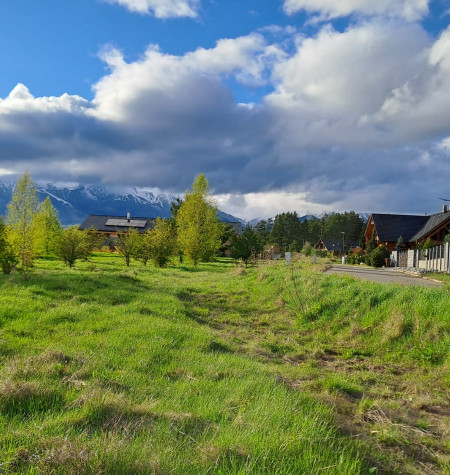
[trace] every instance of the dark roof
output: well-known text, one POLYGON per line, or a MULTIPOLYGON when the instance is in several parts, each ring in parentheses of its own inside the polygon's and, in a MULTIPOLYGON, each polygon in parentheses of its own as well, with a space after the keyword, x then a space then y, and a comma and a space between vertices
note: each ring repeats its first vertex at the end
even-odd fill
POLYGON ((450 211, 447 211, 427 216, 417 215, 374 214, 372 216, 379 239, 383 242, 396 242, 401 235, 405 242, 415 242, 425 237, 446 221, 450 219, 450 211))
POLYGON ((417 241, 421 239, 429 234, 434 230, 442 225, 445 221, 450 220, 450 211, 446 211, 448 212, 443 212, 435 214, 429 216, 427 221, 425 225, 415 234, 411 237, 411 241, 417 241))
POLYGON ((408 215, 384 214, 372 214, 373 219, 379 240, 383 242, 396 242, 401 235, 405 242, 412 242, 412 237, 425 225, 429 218, 429 216, 408 215))
MULTIPOLYGON (((342 247, 343 241, 342 239, 338 240, 328 239, 321 239, 316 245, 316 246, 321 242, 323 243, 326 249, 326 250, 331 251, 342 252, 342 247)), ((355 248, 359 246, 359 245, 358 241, 354 240, 350 240, 344 239, 344 242, 345 250, 348 250, 350 248, 355 248)))
POLYGON ((112 233, 117 231, 124 232, 131 228, 137 229, 142 234, 152 227, 153 221, 157 218, 139 217, 131 217, 128 225, 126 216, 95 215, 89 215, 78 228, 81 230, 93 228, 94 229, 101 232, 110 232, 112 233), (125 224, 125 226, 119 225, 117 224, 125 224), (109 225, 105 224, 109 221, 109 225))

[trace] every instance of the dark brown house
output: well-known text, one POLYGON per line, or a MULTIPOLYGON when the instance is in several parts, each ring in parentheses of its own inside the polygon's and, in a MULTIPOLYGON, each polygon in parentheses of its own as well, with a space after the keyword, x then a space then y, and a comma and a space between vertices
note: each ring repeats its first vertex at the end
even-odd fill
POLYGON ((88 216, 79 227, 80 230, 91 229, 96 230, 99 234, 103 234, 112 238, 117 237, 118 232, 119 233, 127 232, 131 228, 135 229, 140 233, 144 233, 153 227, 153 221, 157 218, 139 217, 131 217, 129 212, 127 216, 92 215, 88 216))
POLYGON ((366 244, 374 234, 377 243, 385 246, 390 250, 394 250, 400 236, 402 236, 407 248, 413 248, 418 244, 422 243, 429 238, 436 244, 441 244, 444 240, 444 236, 450 233, 450 213, 444 205, 442 212, 431 215, 414 215, 382 214, 374 213, 369 218, 365 232, 365 238, 366 244))
MULTIPOLYGON (((343 244, 343 239, 320 239, 314 247, 315 249, 322 250, 329 252, 333 252, 334 255, 342 254, 343 244)), ((347 252, 351 249, 357 248, 359 244, 357 240, 344 240, 344 251, 347 252)))

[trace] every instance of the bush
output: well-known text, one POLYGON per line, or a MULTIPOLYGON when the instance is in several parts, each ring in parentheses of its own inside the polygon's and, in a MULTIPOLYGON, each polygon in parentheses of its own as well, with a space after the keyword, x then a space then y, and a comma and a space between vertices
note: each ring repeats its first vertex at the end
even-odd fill
POLYGON ((374 267, 381 267, 385 265, 385 259, 390 257, 390 252, 387 248, 383 246, 379 246, 368 254, 367 255, 365 260, 366 264, 370 265, 374 267))

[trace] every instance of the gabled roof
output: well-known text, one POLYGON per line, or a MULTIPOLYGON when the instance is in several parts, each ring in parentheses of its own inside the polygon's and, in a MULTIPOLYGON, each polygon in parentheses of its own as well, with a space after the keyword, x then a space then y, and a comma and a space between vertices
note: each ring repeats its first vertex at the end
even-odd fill
POLYGON ((425 226, 430 216, 410 215, 384 214, 375 213, 371 215, 374 223, 379 240, 383 242, 396 242, 401 235, 405 242, 413 242, 412 237, 421 229, 425 226))
POLYGON ((429 216, 427 221, 425 225, 417 232, 411 237, 411 241, 417 241, 425 237, 430 234, 437 228, 438 228, 448 220, 450 225, 450 211, 446 211, 448 212, 443 212, 435 214, 429 216))
MULTIPOLYGON (((331 251, 342 252, 342 246, 343 242, 342 239, 338 240, 328 239, 322 239, 315 245, 317 246, 321 241, 326 249, 326 250, 331 251)), ((344 245, 346 251, 350 248, 355 248, 359 245, 358 241, 354 240, 343 240, 345 241, 344 245)))
POLYGON ((140 217, 133 217, 128 221, 126 216, 95 215, 89 215, 78 228, 81 230, 93 228, 94 229, 101 232, 109 232, 113 233, 117 231, 121 232, 125 232, 132 228, 137 229, 141 234, 152 228, 153 222, 156 218, 140 217))
POLYGON ((396 242, 401 235, 405 242, 413 243, 427 237, 436 229, 443 225, 447 220, 450 226, 450 211, 447 211, 427 216, 419 215, 374 214, 371 215, 374 223, 379 240, 383 242, 396 242))

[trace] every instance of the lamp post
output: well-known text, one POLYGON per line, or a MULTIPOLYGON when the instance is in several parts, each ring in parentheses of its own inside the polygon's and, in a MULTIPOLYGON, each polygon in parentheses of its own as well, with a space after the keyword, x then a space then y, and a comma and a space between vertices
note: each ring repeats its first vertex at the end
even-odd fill
POLYGON ((342 240, 343 238, 342 244, 343 242, 342 247, 342 263, 344 263, 345 249, 345 231, 342 231, 341 233, 343 237, 342 240))

